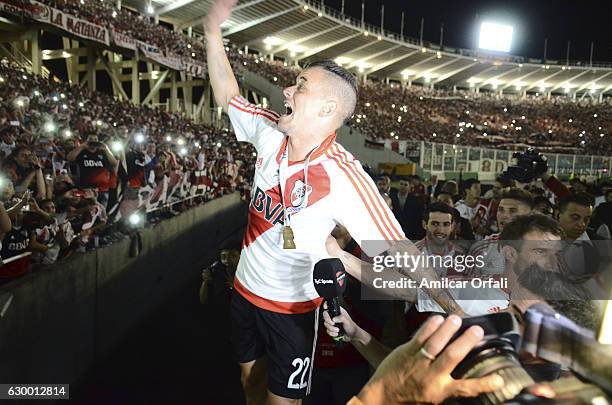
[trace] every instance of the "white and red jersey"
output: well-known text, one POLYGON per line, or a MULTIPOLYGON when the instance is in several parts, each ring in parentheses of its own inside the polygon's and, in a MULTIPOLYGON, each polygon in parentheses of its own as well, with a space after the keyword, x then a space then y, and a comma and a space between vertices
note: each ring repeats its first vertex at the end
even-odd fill
MULTIPOLYGON (((454 288, 452 287, 447 289, 465 313, 470 316, 478 316, 498 312, 508 307, 509 299, 507 293, 501 289, 493 288, 475 288, 468 283, 464 288, 454 288)), ((434 312, 441 313, 445 312, 428 294, 421 289, 417 289, 417 310, 420 312, 434 312)), ((459 271, 454 268, 442 268, 434 266, 435 270, 440 277, 458 280, 468 280, 472 278, 472 275, 465 274, 467 269, 459 271)), ((443 263, 450 258, 464 255, 460 249, 449 242, 447 249, 442 256, 444 258, 443 263)), ((428 246, 427 237, 415 243, 415 245, 423 254, 430 256, 435 255, 428 246)), ((497 243, 497 236, 495 240, 497 243)))
POLYGON ((474 276, 491 275, 501 275, 505 273, 505 258, 502 252, 499 242, 500 233, 496 233, 488 236, 483 240, 475 242, 470 249, 468 255, 475 257, 481 256, 484 263, 484 267, 471 269, 470 274, 474 276))
POLYGON ((485 223, 488 219, 490 204, 490 200, 485 199, 481 199, 475 207, 468 206, 464 200, 460 200, 455 204, 455 208, 460 212, 460 216, 470 221, 478 214, 482 218, 485 223))
POLYGON ((271 311, 283 313, 304 313, 317 308, 321 300, 315 290, 312 278, 313 266, 321 259, 329 257, 324 243, 336 224, 343 224, 368 256, 375 256, 388 248, 390 244, 380 243, 362 245, 362 241, 380 241, 399 240, 405 238, 400 226, 380 195, 373 181, 364 171, 360 163, 340 145, 335 142, 335 134, 330 135, 311 155, 308 164, 308 184, 304 191, 304 179, 305 162, 287 162, 282 188, 280 182, 281 161, 289 139, 277 129, 279 114, 256 106, 237 95, 229 104, 229 116, 238 140, 252 143, 258 153, 249 209, 248 224, 235 280, 235 289, 254 305, 271 311), (308 197, 307 207, 290 216, 296 249, 283 249, 282 229, 284 224, 284 210, 281 198, 281 187, 287 207, 299 205, 300 196, 305 192, 308 197))

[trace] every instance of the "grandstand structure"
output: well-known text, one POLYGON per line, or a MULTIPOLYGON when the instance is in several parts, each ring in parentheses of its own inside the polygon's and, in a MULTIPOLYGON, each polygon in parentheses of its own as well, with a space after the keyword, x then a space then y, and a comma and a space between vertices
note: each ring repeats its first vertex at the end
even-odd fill
MULTIPOLYGON (((476 91, 522 94, 538 92, 543 95, 566 94, 571 97, 591 96, 599 99, 612 92, 612 64, 574 62, 550 60, 545 61, 512 56, 500 56, 472 50, 445 47, 411 38, 384 29, 384 21, 378 26, 373 26, 346 15, 342 10, 334 10, 324 5, 322 1, 302 0, 240 0, 230 20, 226 23, 224 36, 237 46, 253 48, 269 58, 280 57, 294 64, 310 59, 335 59, 356 74, 364 78, 371 76, 404 83, 438 87, 472 88, 476 91)), ((170 22, 183 31, 201 33, 201 21, 209 6, 210 1, 178 0, 157 0, 146 4, 137 0, 128 0, 124 3, 145 12, 147 4, 152 5, 155 17, 170 22)), ((369 10, 365 1, 363 13, 379 13, 379 10, 369 10)))
MULTIPOLYGON (((564 94, 575 99, 587 97, 598 100, 612 93, 612 64, 538 60, 512 56, 503 56, 472 50, 451 48, 417 40, 385 29, 383 20, 380 26, 373 26, 313 0, 239 0, 237 7, 224 27, 224 36, 233 44, 241 48, 255 50, 263 57, 284 59, 288 64, 298 64, 315 59, 334 59, 362 78, 375 77, 385 80, 396 80, 406 85, 417 84, 425 86, 516 94, 538 93, 542 95, 564 94)), ((31 67, 35 73, 49 74, 42 64, 42 60, 65 59, 70 81, 96 88, 94 71, 105 70, 111 78, 114 92, 120 99, 130 99, 135 103, 157 103, 160 89, 170 89, 169 107, 172 111, 180 108, 191 116, 199 116, 204 106, 210 106, 210 93, 205 91, 199 100, 193 100, 191 88, 207 86, 203 79, 165 67, 122 43, 110 43, 111 47, 99 47, 99 42, 88 43, 87 39, 63 31, 63 49, 40 49, 40 30, 59 31, 53 24, 21 24, 24 15, 18 11, 10 13, 10 0, 1 3, 3 16, 0 20, 1 44, 0 51, 31 67), (140 81, 147 81, 149 92, 141 95, 140 81), (146 62, 146 70, 135 65, 137 61, 146 62)), ((202 21, 210 5, 210 0, 155 0, 151 2, 138 0, 116 0, 116 8, 128 7, 159 21, 171 24, 174 29, 196 39, 202 36, 202 21)), ((364 13, 379 13, 379 10, 368 10, 365 2, 364 13)))
MULTIPOLYGON (((612 95, 612 64, 541 60, 452 48, 418 40, 385 29, 384 21, 378 26, 373 26, 324 5, 323 1, 305 0, 239 0, 231 17, 222 27, 229 46, 236 47, 241 54, 255 55, 262 60, 279 61, 286 66, 299 65, 309 60, 334 59, 362 79, 375 78, 388 82, 394 81, 406 86, 418 85, 426 87, 524 96, 536 93, 542 96, 562 95, 576 101, 588 98, 589 102, 597 103, 612 95)), ((7 56, 34 73, 49 77, 52 73, 44 67, 43 61, 64 60, 69 83, 94 91, 98 89, 99 71, 108 74, 115 98, 140 105, 163 106, 170 112, 180 112, 197 122, 209 123, 221 119, 221 111, 214 106, 203 60, 191 52, 191 58, 168 55, 111 27, 102 27, 55 9, 45 0, 0 0, 0 56, 7 56), (46 31, 60 38, 62 46, 55 49, 43 49, 41 39, 46 31)), ((202 41, 202 22, 212 0, 114 0, 102 0, 116 10, 131 9, 185 36, 194 46, 202 41)), ((283 104, 274 103, 273 91, 241 81, 241 92, 258 103, 265 104, 271 100, 272 107, 280 108, 283 104)), ((597 164, 599 158, 591 158, 588 170, 608 173, 612 169, 609 159, 597 164)), ((369 10, 365 1, 363 13, 379 13, 379 10, 369 10)), ((423 151, 420 161, 430 161, 423 151)), ((79 0, 83 5, 94 0, 79 0)), ((447 157, 440 155, 434 162, 447 157)))

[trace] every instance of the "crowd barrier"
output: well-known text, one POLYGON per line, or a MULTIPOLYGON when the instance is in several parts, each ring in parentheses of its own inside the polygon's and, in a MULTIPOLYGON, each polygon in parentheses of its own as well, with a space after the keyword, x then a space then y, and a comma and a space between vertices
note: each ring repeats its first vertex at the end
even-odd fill
POLYGON ((77 254, 48 268, 31 273, 0 288, 2 315, 0 319, 0 383, 73 383, 148 317, 181 287, 200 280, 199 269, 213 261, 226 241, 240 240, 247 222, 246 207, 236 192, 189 210, 174 218, 165 220, 150 228, 141 229, 142 249, 139 256, 130 259, 130 239, 81 254, 77 254))

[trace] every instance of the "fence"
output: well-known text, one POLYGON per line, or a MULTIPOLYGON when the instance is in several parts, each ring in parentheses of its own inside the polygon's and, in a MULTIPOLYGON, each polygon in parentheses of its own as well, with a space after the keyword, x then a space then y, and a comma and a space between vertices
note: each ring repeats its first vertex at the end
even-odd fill
MULTIPOLYGON (((471 172, 478 173, 481 178, 486 180, 494 178, 495 174, 503 172, 508 166, 513 164, 513 151, 437 143, 403 141, 398 151, 420 165, 420 169, 431 172, 471 172)), ((608 156, 580 155, 550 153, 542 153, 547 157, 550 173, 557 175, 587 175, 599 177, 608 176, 612 171, 612 157, 608 156)), ((391 140, 384 145, 390 148, 391 140)))

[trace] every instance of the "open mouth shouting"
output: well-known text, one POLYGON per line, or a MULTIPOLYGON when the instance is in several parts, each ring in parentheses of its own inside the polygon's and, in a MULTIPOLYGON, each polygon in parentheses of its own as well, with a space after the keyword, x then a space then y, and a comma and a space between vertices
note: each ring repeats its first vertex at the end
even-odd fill
POLYGON ((292 115, 293 111, 293 108, 290 103, 286 100, 284 101, 284 105, 286 109, 286 111, 284 115, 288 117, 292 115))

